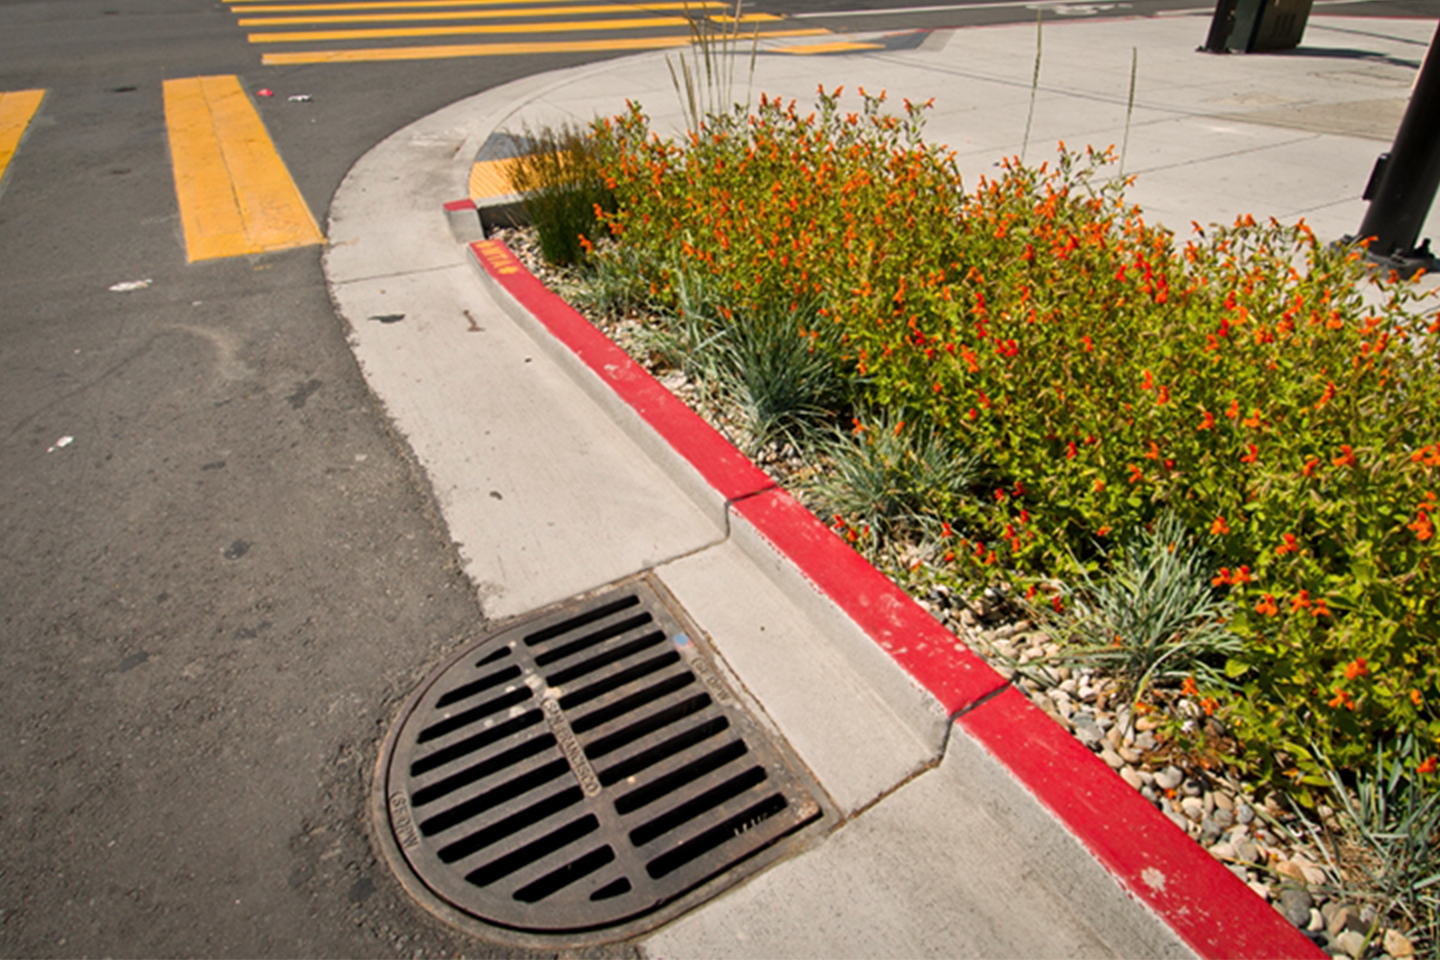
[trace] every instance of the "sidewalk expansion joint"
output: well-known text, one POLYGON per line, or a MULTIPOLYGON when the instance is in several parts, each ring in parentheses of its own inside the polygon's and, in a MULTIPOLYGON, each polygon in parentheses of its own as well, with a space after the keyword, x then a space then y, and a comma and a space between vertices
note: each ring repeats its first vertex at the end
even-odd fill
MULTIPOLYGON (((1004 680, 999 686, 980 696, 970 703, 962 707, 950 716, 949 721, 951 727, 963 717, 1001 695, 1009 688, 1014 687, 1012 680, 1004 680)), ((946 736, 947 742, 950 727, 947 727, 946 736)))
MULTIPOLYGON (((445 271, 460 268, 469 269, 464 259, 455 263, 415 268, 385 273, 345 278, 331 281, 334 286, 346 286, 354 284, 408 277, 445 271)), ((332 246, 340 246, 340 243, 332 246)))

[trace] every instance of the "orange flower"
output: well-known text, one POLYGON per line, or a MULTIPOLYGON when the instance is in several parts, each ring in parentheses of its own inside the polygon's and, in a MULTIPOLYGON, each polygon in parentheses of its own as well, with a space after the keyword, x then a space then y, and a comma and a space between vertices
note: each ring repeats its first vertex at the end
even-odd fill
POLYGON ((1434 531, 1433 524, 1427 513, 1422 509, 1417 515, 1416 520, 1406 527, 1414 532, 1418 540, 1423 541, 1430 539, 1433 535, 1434 531))
POLYGON ((1413 704, 1417 707, 1423 706, 1423 696, 1418 689, 1412 689, 1410 692, 1410 698, 1413 704))
POLYGON ((1261 418, 1259 409, 1254 409, 1251 416, 1242 420, 1242 425, 1248 428, 1258 428, 1261 424, 1261 418))
POLYGON ((1226 412, 1226 416, 1231 419, 1236 419, 1239 415, 1239 406, 1237 400, 1232 400, 1230 406, 1226 412))
POLYGON ((1168 386, 1162 384, 1159 388, 1157 399, 1157 404, 1161 405, 1168 404, 1170 397, 1168 386))
POLYGON ((1212 523, 1210 530, 1212 535, 1226 535, 1230 533, 1230 528, 1226 520, 1223 516, 1218 516, 1212 523))
POLYGON ((1334 696, 1328 701, 1328 705, 1333 708, 1338 708, 1342 706, 1351 710, 1355 710, 1355 703, 1349 694, 1341 688, 1337 687, 1333 689, 1334 696))
POLYGON ((1143 473, 1138 466, 1131 464, 1128 467, 1130 472, 1129 481, 1132 484, 1139 482, 1143 479, 1143 473))
POLYGON ((1325 598, 1319 598, 1314 601, 1312 613, 1315 617, 1330 617, 1331 613, 1328 608, 1325 598))
POLYGON ((1370 672, 1365 658, 1359 658, 1346 665, 1344 673, 1347 680, 1353 680, 1359 677, 1368 676, 1370 672))
POLYGON ((1417 766, 1417 773, 1426 774, 1434 773, 1437 768, 1437 762, 1440 762, 1440 758, 1432 755, 1417 766))
POLYGON ((1250 569, 1247 565, 1243 565, 1235 571, 1233 582, 1238 585, 1253 582, 1253 578, 1250 569))
POLYGON ((1347 444, 1342 444, 1340 448, 1341 454, 1332 460, 1333 465, 1337 467, 1354 466, 1357 461, 1353 453, 1352 447, 1347 444))
POLYGON ((1302 469, 1303 475, 1308 478, 1316 471, 1321 462, 1318 458, 1312 457, 1304 465, 1302 469))
POLYGON ((1315 406, 1317 410, 1334 398, 1336 391, 1333 382, 1327 382, 1326 386, 1319 400, 1315 406))
POLYGON ((1217 575, 1212 578, 1212 586, 1228 585, 1233 583, 1232 574, 1228 567, 1222 567, 1217 575))
POLYGON ((1213 429, 1215 422, 1214 416, 1209 411, 1202 411, 1202 420, 1196 429, 1201 431, 1213 429))
POLYGON ((1093 491, 1097 493, 1105 489, 1105 485, 1104 481, 1100 479, 1095 479, 1093 486, 1093 491))
POLYGON ((1275 555, 1282 556, 1291 553, 1298 553, 1299 549, 1296 537, 1291 533, 1286 533, 1282 535, 1283 543, 1275 548, 1275 555))
POLYGON ((1191 696, 1197 695, 1199 691, 1196 685, 1194 678, 1187 676, 1182 683, 1181 690, 1182 695, 1191 696))
POLYGON ((1248 452, 1241 457, 1241 463, 1253 463, 1257 461, 1258 457, 1258 447, 1254 444, 1247 444, 1247 448, 1248 452))
POLYGON ((1278 612, 1278 608, 1276 602, 1275 597, 1268 593, 1264 593, 1262 600, 1255 607, 1256 612, 1266 616, 1275 616, 1278 612))
POLYGON ((1302 589, 1291 602, 1292 613, 1311 606, 1308 590, 1302 589))

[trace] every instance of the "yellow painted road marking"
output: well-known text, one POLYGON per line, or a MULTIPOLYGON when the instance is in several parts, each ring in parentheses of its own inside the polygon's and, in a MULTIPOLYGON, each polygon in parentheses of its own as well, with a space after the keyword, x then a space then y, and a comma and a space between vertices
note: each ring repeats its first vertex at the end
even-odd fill
POLYGON ((280 33, 251 33, 247 39, 252 43, 309 42, 388 39, 472 35, 554 33, 608 30, 633 30, 688 26, 691 21, 683 17, 651 17, 587 21, 566 21, 555 23, 523 23, 467 26, 284 32, 280 33))
MULTIPOLYGON (((545 17, 635 11, 661 12, 694 9, 698 6, 685 0, 681 2, 633 4, 620 5, 612 3, 594 5, 525 7, 496 10, 391 14, 352 14, 332 16, 243 18, 238 21, 240 27, 266 27, 345 23, 406 22, 493 19, 524 17, 545 17)), ((718 1, 706 5, 713 8, 725 6, 718 1)), ((759 15, 768 20, 780 19, 772 15, 759 15)))
POLYGON ((38 110, 45 96, 45 90, 26 90, 13 92, 0 92, 0 188, 3 188, 5 173, 34 115, 38 110))
MULTIPOLYGON (((670 36, 639 38, 617 38, 602 40, 561 41, 355 49, 263 54, 263 65, 283 65, 396 61, 555 53, 663 49, 690 45, 689 36, 670 36)), ((759 39, 829 35, 830 31, 820 28, 809 28, 758 33, 759 39)))
POLYGON ((792 45, 775 48, 775 52, 797 55, 807 55, 885 49, 883 44, 860 42, 837 42, 828 44, 792 45))
POLYGON ((256 111, 234 75, 166 80, 163 87, 165 111, 177 197, 185 234, 188 262, 264 252, 321 243, 325 241, 256 111))
MULTIPOLYGON (((229 12, 240 15, 255 13, 326 12, 354 10, 388 10, 422 8, 460 8, 505 6, 523 9, 527 4, 522 0, 399 0, 399 2, 364 2, 304 4, 248 4, 232 6, 229 12)), ((702 0, 692 5, 698 8, 710 8, 728 5, 718 0, 702 0)), ((591 0, 549 0, 550 5, 568 3, 585 3, 591 0)))

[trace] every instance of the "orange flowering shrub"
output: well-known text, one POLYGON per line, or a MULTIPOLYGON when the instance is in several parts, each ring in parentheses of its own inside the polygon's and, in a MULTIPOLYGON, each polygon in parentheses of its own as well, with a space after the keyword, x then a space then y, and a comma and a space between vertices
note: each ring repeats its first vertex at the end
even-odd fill
POLYGON ((648 287, 663 305, 686 274, 706 277, 719 316, 738 316, 764 302, 796 309, 797 330, 848 373, 856 413, 879 410, 947 435, 987 464, 970 507, 936 519, 957 542, 943 561, 957 579, 1054 576, 1097 556, 1096 541, 1174 512, 1218 558, 1212 584, 1237 600, 1232 629, 1246 639, 1246 652, 1224 666, 1239 692, 1217 697, 1261 767, 1278 748, 1292 755, 1308 782, 1322 783, 1314 747, 1343 767, 1367 762, 1377 740, 1405 732, 1440 745, 1440 571, 1434 525, 1440 510, 1440 321, 1420 308, 1415 286, 1391 281, 1365 297, 1366 269, 1357 253, 1324 248, 1307 228, 1243 220, 1179 241, 1125 202, 1122 183, 1102 177, 1108 153, 1061 151, 1054 167, 1010 164, 965 192, 953 155, 920 140, 923 107, 907 103, 903 119, 883 114, 880 97, 864 96, 861 112, 846 114, 823 89, 814 114, 763 98, 755 113, 719 117, 681 143, 653 137, 639 109, 595 127, 616 209, 600 221, 633 262, 652 264, 648 287))

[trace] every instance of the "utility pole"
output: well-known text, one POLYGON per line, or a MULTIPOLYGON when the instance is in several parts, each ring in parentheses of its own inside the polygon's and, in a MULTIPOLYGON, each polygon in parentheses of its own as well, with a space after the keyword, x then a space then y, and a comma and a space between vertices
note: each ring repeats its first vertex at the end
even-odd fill
POLYGON ((1390 152, 1379 156, 1362 198, 1371 201, 1357 236, 1345 238, 1350 242, 1371 238, 1366 257, 1372 261, 1409 277, 1422 268, 1428 272, 1435 268, 1435 258, 1429 248, 1429 238, 1417 247, 1418 238, 1440 183, 1440 23, 1437 27, 1390 152))

